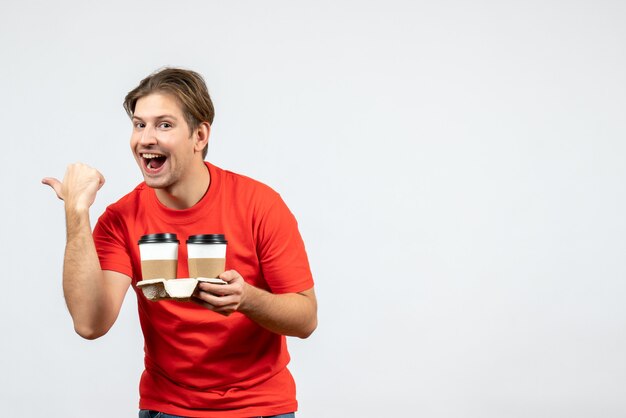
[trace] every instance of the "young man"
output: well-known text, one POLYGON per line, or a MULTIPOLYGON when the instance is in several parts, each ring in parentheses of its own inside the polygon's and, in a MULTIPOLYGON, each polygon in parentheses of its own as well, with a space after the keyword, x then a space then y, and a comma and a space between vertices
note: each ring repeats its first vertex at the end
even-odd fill
POLYGON ((292 416, 297 407, 294 381, 286 367, 289 360, 285 336, 308 337, 317 326, 317 305, 310 268, 296 221, 278 194, 268 187, 249 178, 226 171, 204 161, 214 114, 211 100, 202 77, 193 71, 169 68, 150 75, 125 97, 124 107, 133 121, 131 148, 145 181, 107 209, 91 233, 89 209, 105 179, 97 170, 82 164, 69 165, 62 182, 53 178, 43 179, 65 203, 67 235, 63 275, 64 295, 77 333, 88 340, 105 335, 115 321, 128 288, 131 284, 137 295, 140 321, 145 340, 145 369, 140 382, 140 417, 157 416, 214 417, 292 416), (169 301, 149 302, 135 284, 142 279, 138 240, 144 234, 174 232, 179 239, 178 277, 188 277, 186 238, 192 234, 223 233, 228 241, 226 271, 219 276, 227 285, 200 283, 195 303, 169 301))

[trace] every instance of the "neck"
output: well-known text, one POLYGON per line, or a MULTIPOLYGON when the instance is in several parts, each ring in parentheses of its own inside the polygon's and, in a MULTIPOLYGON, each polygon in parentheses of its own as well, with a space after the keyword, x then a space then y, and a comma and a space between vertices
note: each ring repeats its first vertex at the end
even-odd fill
POLYGON ((202 166, 198 165, 196 169, 189 173, 186 181, 179 182, 171 187, 160 189, 155 189, 156 196, 161 203, 167 207, 173 209, 186 209, 190 208, 200 201, 207 191, 210 184, 210 175, 207 167, 202 161, 202 166))

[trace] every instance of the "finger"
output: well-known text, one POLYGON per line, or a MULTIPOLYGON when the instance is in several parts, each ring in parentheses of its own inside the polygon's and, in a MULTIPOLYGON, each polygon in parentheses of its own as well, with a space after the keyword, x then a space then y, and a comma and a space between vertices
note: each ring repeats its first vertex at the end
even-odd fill
POLYGON ((98 171, 96 171, 98 175, 99 179, 98 190, 105 184, 105 179, 103 175, 98 171))
POLYGON ((222 296, 233 293, 232 286, 225 285, 221 285, 206 283, 199 283, 199 289, 204 292, 215 295, 222 296))
POLYGON ((58 179, 50 177, 45 177, 47 178, 42 179, 42 183, 47 185, 51 187, 55 192, 58 198, 62 200, 63 200, 62 188, 62 184, 58 179))
MULTIPOLYGON (((196 304, 212 311, 221 315, 228 316, 235 312, 237 308, 237 303, 230 303, 223 306, 218 306, 214 304, 207 302, 206 299, 199 296, 191 297, 191 301, 196 304)), ((211 296, 209 295, 205 293, 206 296, 209 297, 211 296)))
POLYGON ((222 315, 228 316, 234 312, 236 311, 237 305, 232 303, 227 305, 221 306, 213 306, 212 310, 217 313, 221 314, 222 315))
POLYGON ((216 295, 205 292, 200 292, 199 296, 202 300, 211 305, 216 309, 223 308, 230 305, 234 305, 237 306, 239 302, 239 298, 235 295, 228 295, 224 296, 216 295))
POLYGON ((217 298, 217 300, 208 302, 212 307, 213 305, 213 310, 217 312, 220 311, 224 312, 225 311, 232 311, 236 310, 239 305, 239 299, 235 298, 228 296, 230 297, 217 298))
POLYGON ((234 270, 229 270, 220 274, 218 277, 228 283, 242 276, 236 271, 234 270))
POLYGON ((222 297, 220 296, 214 295, 208 292, 200 290, 197 293, 194 297, 204 303, 211 305, 211 307, 213 307, 217 306, 217 302, 222 297))

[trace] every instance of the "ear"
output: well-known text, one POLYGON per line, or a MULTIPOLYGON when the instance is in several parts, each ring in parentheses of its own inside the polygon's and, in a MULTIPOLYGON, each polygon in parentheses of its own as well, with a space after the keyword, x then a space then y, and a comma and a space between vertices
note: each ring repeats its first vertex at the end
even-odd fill
POLYGON ((194 147, 195 151, 200 152, 207 146, 211 128, 210 124, 207 122, 201 122, 194 132, 195 139, 195 143, 194 147))

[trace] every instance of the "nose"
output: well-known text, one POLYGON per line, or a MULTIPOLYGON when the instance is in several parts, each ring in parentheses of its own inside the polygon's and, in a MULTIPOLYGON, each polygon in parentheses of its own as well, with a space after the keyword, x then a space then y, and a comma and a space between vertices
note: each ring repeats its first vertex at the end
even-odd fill
POLYGON ((139 139, 139 144, 143 146, 147 146, 156 144, 157 142, 156 134, 156 130, 152 127, 148 125, 143 130, 139 139))

